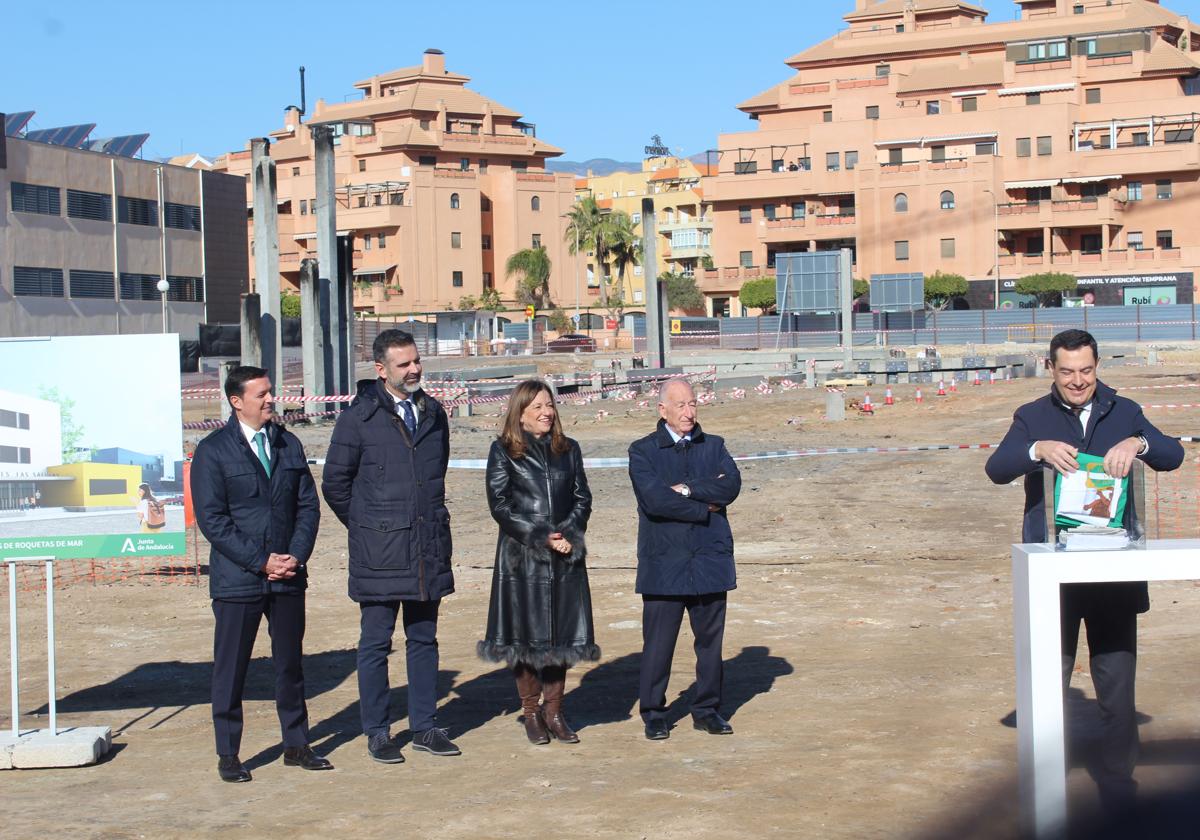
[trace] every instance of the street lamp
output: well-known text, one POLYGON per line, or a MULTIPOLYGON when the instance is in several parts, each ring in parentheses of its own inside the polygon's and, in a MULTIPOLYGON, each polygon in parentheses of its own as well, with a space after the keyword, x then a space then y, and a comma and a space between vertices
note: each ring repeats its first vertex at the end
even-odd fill
POLYGON ((999 237, 998 222, 998 198, 992 189, 984 189, 983 192, 987 193, 992 197, 993 205, 993 263, 994 285, 994 309, 999 309, 999 292, 1000 288, 999 267, 999 246, 998 241, 999 237))
POLYGON ((163 332, 165 335, 168 331, 167 314, 167 297, 170 287, 169 281, 162 277, 155 286, 161 295, 162 305, 162 314, 163 332))

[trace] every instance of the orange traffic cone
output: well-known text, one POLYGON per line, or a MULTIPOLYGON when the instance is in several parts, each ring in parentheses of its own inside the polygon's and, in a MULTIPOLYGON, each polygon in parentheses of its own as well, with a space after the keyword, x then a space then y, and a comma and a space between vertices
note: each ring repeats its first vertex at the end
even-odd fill
POLYGON ((871 394, 867 393, 864 396, 864 400, 861 407, 861 411, 866 414, 872 414, 874 413, 870 395, 871 394))
POLYGON ((892 391, 890 387, 885 388, 885 405, 891 406, 894 405, 894 399, 892 391))
POLYGON ((923 398, 921 390, 918 388, 915 394, 915 404, 923 404, 923 398))
POLYGON ((957 382, 956 377, 952 377, 950 384, 950 388, 949 389, 951 393, 957 393, 957 382))
POLYGON ((989 385, 994 385, 996 381, 996 373, 993 369, 989 374, 989 385))
POLYGON ((982 385, 978 369, 973 372, 973 379, 971 383, 972 386, 978 386, 982 385))
POLYGON ((944 379, 940 379, 937 394, 937 396, 947 396, 944 379))

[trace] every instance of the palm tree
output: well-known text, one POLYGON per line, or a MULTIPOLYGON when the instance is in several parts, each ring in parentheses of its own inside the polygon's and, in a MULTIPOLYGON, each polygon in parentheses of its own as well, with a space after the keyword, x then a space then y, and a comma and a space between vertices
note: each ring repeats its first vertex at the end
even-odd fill
POLYGON ((548 308, 551 304, 548 284, 551 271, 551 262, 543 246, 521 250, 511 255, 505 263, 506 277, 518 274, 523 275, 517 285, 515 297, 521 305, 533 304, 540 309, 548 308))
POLYGON ((610 217, 610 228, 608 232, 610 237, 609 250, 613 266, 617 270, 618 278, 616 293, 610 299, 610 317, 614 318, 619 325, 625 303, 633 298, 626 286, 626 272, 629 267, 639 265, 641 261, 642 241, 636 230, 636 226, 629 215, 623 212, 617 212, 610 217))
POLYGON ((578 248, 586 247, 594 254, 596 275, 601 297, 601 304, 607 308, 607 280, 605 275, 609 241, 608 231, 610 223, 609 219, 612 214, 600 208, 593 196, 588 196, 574 205, 567 215, 569 221, 564 234, 564 239, 568 246, 569 253, 576 256, 578 248))

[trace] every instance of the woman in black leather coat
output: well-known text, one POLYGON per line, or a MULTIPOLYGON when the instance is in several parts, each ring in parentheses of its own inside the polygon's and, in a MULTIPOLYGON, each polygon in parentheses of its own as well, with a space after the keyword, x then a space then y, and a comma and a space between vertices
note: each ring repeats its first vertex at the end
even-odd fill
POLYGON ((532 379, 519 384, 511 395, 500 436, 491 446, 485 477, 489 509, 500 527, 492 582, 486 637, 476 646, 481 659, 505 663, 513 670, 522 706, 527 737, 534 744, 547 744, 552 736, 569 744, 579 741, 561 712, 566 670, 576 662, 597 660, 601 653, 595 643, 584 539, 592 501, 578 444, 563 435, 551 392, 545 383, 532 379))

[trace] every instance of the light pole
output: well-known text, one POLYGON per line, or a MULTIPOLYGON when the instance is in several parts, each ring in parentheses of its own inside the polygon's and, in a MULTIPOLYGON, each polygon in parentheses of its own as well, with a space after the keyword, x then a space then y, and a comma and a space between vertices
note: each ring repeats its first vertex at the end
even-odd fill
MULTIPOLYGON (((581 315, 580 311, 581 303, 580 273, 579 268, 579 259, 581 248, 580 227, 576 222, 575 226, 576 232, 575 273, 576 296, 575 319, 577 330, 581 329, 581 315)), ((568 219, 572 218, 569 212, 561 215, 561 218, 568 219)))
POLYGON ((998 223, 998 200, 996 195, 992 189, 984 189, 983 191, 991 196, 993 203, 993 263, 994 285, 994 309, 999 309, 999 303, 1000 283, 999 272, 999 249, 998 240, 999 236, 998 223))
POLYGON ((168 331, 168 315, 167 308, 168 294, 170 287, 169 281, 165 279, 160 279, 155 286, 161 295, 162 307, 162 320, 163 328, 162 330, 165 335, 168 331))

